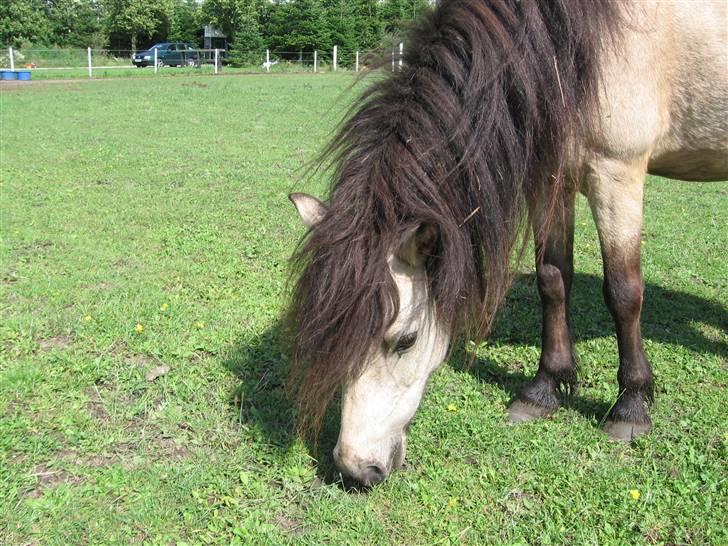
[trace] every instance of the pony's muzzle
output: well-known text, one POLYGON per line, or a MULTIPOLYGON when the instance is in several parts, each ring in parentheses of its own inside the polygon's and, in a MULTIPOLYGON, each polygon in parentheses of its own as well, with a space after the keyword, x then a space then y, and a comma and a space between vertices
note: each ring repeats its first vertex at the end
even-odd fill
POLYGON ((341 447, 339 443, 335 446, 333 453, 334 461, 339 471, 345 476, 355 480, 365 487, 372 487, 384 481, 391 471, 401 466, 404 455, 405 446, 403 441, 397 441, 392 447, 388 464, 383 463, 379 461, 361 459, 355 456, 346 456, 351 455, 350 451, 341 447))
POLYGON ((340 472, 345 476, 354 480, 365 487, 371 487, 376 485, 385 480, 389 473, 387 469, 383 464, 370 462, 360 464, 352 465, 340 460, 337 456, 336 450, 334 454, 336 465, 340 472))

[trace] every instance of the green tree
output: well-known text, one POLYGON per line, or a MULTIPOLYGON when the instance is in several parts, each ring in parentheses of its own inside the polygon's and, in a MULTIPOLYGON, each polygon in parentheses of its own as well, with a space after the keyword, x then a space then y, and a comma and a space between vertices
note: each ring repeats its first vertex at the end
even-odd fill
POLYGON ((200 4, 195 0, 176 0, 173 6, 173 10, 170 30, 168 38, 171 41, 177 41, 186 42, 197 46, 201 46, 202 22, 202 9, 200 4))
POLYGON ((359 50, 363 53, 380 45, 383 30, 383 26, 379 16, 377 0, 325 0, 325 6, 327 13, 327 21, 332 43, 338 45, 340 52, 339 56, 342 64, 349 64, 353 62, 355 51, 359 50))
POLYGON ((241 28, 241 25, 244 18, 255 18, 258 23, 264 15, 267 3, 266 0, 206 0, 202 6, 201 22, 204 24, 210 24, 220 30, 231 40, 241 28))
POLYGON ((323 52, 329 52, 333 46, 329 24, 322 0, 292 0, 292 1, 276 5, 271 12, 266 30, 271 47, 279 52, 287 54, 294 54, 300 51, 310 52, 316 49, 323 52))
POLYGON ((132 50, 136 50, 141 41, 163 40, 168 37, 170 29, 174 4, 172 0, 107 0, 109 9, 108 26, 110 32, 127 39, 132 50))
POLYGON ((328 29, 331 42, 339 47, 339 61, 343 60, 347 53, 358 48, 358 43, 356 29, 357 25, 357 21, 355 17, 355 2, 344 0, 324 0, 324 5, 326 12, 326 22, 328 29))
POLYGON ((82 2, 78 0, 46 0, 52 35, 52 43, 61 47, 73 47, 78 48, 87 47, 100 48, 105 46, 107 42, 107 36, 102 22, 103 12, 101 3, 95 0, 86 0, 82 2))
POLYGON ((19 47, 23 42, 38 45, 50 45, 49 40, 52 36, 51 25, 46 9, 46 4, 41 0, 3 0, 0 4, 0 42, 4 46, 19 47))
POLYGON ((203 26, 208 23, 221 30, 231 42, 237 55, 246 50, 270 48, 292 57, 318 48, 321 58, 329 57, 334 44, 339 46, 339 60, 344 64, 352 61, 355 49, 365 52, 382 44, 383 35, 397 33, 403 23, 420 16, 430 5, 427 0, 264 0, 0 0, 0 42, 6 46, 30 42, 41 46, 86 47, 138 48, 156 41, 170 40, 187 42, 199 45, 203 26))
POLYGON ((385 31, 394 34, 398 33, 406 22, 418 19, 427 10, 431 8, 431 3, 427 0, 384 0, 381 4, 380 11, 380 15, 385 31))
POLYGON ((376 0, 358 0, 354 3, 355 7, 354 11, 356 34, 356 47, 364 52, 375 48, 380 45, 384 31, 384 26, 379 8, 380 1, 376 0))
POLYGON ((258 22, 254 16, 246 15, 241 18, 238 24, 238 30, 234 37, 234 40, 229 57, 229 62, 234 66, 239 66, 259 64, 261 60, 260 53, 265 47, 258 22))

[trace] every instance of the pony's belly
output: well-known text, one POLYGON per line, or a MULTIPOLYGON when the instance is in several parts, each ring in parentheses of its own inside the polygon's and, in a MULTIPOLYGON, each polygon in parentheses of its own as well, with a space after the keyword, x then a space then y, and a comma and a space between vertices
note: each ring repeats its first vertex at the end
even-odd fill
POLYGON ((728 180, 728 146, 720 149, 682 150, 665 152, 650 158, 647 169, 650 174, 690 181, 719 181, 728 180))

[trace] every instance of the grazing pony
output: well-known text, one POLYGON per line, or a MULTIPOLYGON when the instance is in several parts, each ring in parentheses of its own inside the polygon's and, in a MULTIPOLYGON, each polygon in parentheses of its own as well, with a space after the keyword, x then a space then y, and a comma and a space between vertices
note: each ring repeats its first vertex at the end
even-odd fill
POLYGON ((297 277, 289 314, 292 337, 292 376, 302 430, 317 434, 325 409, 337 391, 342 394, 341 429, 333 457, 340 471, 368 486, 379 482, 404 461, 407 428, 417 409, 429 376, 445 360, 452 339, 458 335, 485 336, 511 281, 509 258, 531 231, 535 239, 538 288, 543 307, 542 346, 538 372, 508 409, 511 422, 546 417, 559 408, 559 393, 576 387, 576 369, 569 320, 569 296, 573 274, 574 199, 577 191, 587 196, 598 230, 604 265, 604 298, 615 322, 619 352, 619 395, 603 427, 608 436, 627 441, 650 430, 649 405, 654 381, 639 332, 642 295, 640 252, 644 176, 647 172, 687 180, 715 180, 728 178, 728 16, 725 2, 574 0, 444 0, 410 32, 403 69, 380 77, 364 92, 324 154, 333 167, 333 182, 326 204, 304 193, 290 196, 309 231, 292 259, 297 277))

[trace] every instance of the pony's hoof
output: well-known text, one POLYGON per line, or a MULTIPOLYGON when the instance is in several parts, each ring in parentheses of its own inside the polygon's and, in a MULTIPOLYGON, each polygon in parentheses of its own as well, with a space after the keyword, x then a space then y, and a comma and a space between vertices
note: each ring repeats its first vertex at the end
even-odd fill
POLYGON ((622 421, 607 421, 604 426, 603 429, 609 438, 615 440, 627 443, 631 442, 635 439, 649 432, 651 427, 650 423, 633 423, 622 421))
POLYGON ((508 419, 511 424, 515 424, 532 421, 538 419, 549 417, 555 412, 555 409, 538 406, 517 399, 508 407, 508 419))

